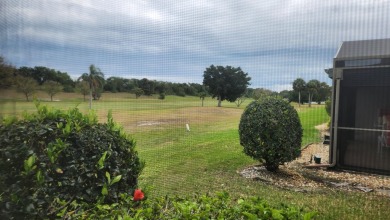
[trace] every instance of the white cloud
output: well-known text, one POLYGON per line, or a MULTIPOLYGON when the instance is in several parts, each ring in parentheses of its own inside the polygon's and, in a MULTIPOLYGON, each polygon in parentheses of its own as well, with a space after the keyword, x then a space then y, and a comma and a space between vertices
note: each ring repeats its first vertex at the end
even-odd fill
POLYGON ((40 0, 34 1, 6 0, 0 3, 0 39, 2 43, 0 52, 12 62, 19 65, 27 65, 50 64, 50 68, 66 68, 78 74, 94 61, 97 66, 107 67, 106 71, 121 75, 154 76, 166 75, 168 80, 201 79, 204 69, 211 64, 240 66, 252 76, 252 85, 285 85, 299 76, 307 79, 318 77, 325 80, 323 69, 329 67, 332 58, 341 41, 351 40, 389 37, 390 1, 362 1, 348 0, 342 1, 280 0, 258 1, 244 0, 240 1, 226 0, 202 1, 152 0, 121 0, 115 1, 93 0, 83 1, 73 0, 59 1, 40 0), (185 72, 187 77, 179 76, 185 72))
POLYGON ((292 90, 292 84, 273 84, 275 85, 271 85, 265 88, 271 89, 269 90, 279 92, 285 90, 286 90, 290 91, 288 90, 292 90))

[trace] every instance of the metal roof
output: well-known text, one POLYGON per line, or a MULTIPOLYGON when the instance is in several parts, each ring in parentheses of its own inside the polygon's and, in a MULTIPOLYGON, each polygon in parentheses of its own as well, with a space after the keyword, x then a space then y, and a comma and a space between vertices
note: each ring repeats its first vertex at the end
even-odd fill
POLYGON ((363 58, 367 58, 386 57, 390 57, 390 38, 388 39, 363 40, 357 41, 346 41, 342 43, 335 57, 335 59, 340 59, 363 58))

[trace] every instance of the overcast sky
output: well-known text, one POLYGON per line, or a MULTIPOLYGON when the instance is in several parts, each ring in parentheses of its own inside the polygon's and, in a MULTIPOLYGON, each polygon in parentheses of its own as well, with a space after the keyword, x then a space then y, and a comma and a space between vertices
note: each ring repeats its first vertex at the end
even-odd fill
POLYGON ((117 76, 128 78, 144 78, 175 82, 189 82, 202 83, 204 70, 212 64, 239 66, 252 77, 250 88, 262 87, 278 91, 291 88, 292 81, 299 77, 309 80, 316 79, 330 83, 323 70, 332 66, 332 59, 342 41, 386 38, 390 38, 390 1, 378 0, 367 1, 359 0, 331 0, 327 1, 313 0, 231 0, 118 0, 114 1, 86 0, 0 0, 0 55, 4 56, 8 62, 16 66, 44 66, 68 73, 74 79, 88 71, 89 64, 93 64, 101 69, 106 77, 117 76))

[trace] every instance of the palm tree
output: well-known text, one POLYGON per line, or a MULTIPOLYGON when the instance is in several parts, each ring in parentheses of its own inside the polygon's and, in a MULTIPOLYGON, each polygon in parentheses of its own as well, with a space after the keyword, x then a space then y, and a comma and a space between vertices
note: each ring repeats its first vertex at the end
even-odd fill
POLYGON ((301 78, 297 78, 293 83, 293 90, 297 91, 299 95, 299 99, 298 102, 300 108, 301 102, 301 92, 305 90, 306 88, 306 82, 301 78))
POLYGON ((202 101, 202 108, 204 105, 204 100, 207 96, 207 93, 204 91, 203 91, 198 94, 198 95, 202 101))
POLYGON ((306 85, 308 93, 309 93, 309 107, 311 107, 311 103, 314 95, 317 93, 320 86, 321 85, 319 81, 317 80, 310 80, 306 85))
POLYGON ((88 73, 84 73, 80 76, 78 80, 80 80, 88 82, 89 86, 90 99, 89 106, 90 110, 92 108, 92 104, 93 92, 96 94, 97 93, 99 88, 103 86, 104 82, 104 75, 99 68, 95 67, 92 63, 89 68, 89 75, 88 73))

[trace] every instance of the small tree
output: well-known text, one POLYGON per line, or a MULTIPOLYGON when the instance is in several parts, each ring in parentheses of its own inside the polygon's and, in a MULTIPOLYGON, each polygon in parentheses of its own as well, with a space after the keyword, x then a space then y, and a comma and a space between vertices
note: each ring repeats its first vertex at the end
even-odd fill
POLYGON ((33 95, 38 88, 38 84, 34 79, 30 77, 26 77, 18 76, 16 79, 15 83, 17 92, 23 93, 25 95, 26 99, 26 101, 29 101, 29 97, 33 95))
POLYGON ((63 91, 63 86, 57 82, 49 80, 43 83, 43 88, 50 97, 52 102, 53 100, 53 96, 57 94, 62 91, 63 91))
POLYGON ((76 87, 77 91, 83 95, 83 98, 85 102, 86 100, 86 95, 88 95, 90 90, 89 87, 89 83, 86 81, 82 81, 78 82, 76 87))
POLYGON ((143 96, 144 92, 141 88, 136 88, 131 91, 135 94, 137 100, 142 94, 143 96))
POLYGON ((244 152, 249 156, 264 163, 267 170, 272 171, 276 171, 279 165, 293 160, 299 156, 301 151, 302 133, 302 127, 296 110, 286 101, 278 97, 271 96, 251 103, 247 106, 241 117, 239 128, 240 143, 244 148, 244 152))
POLYGON ((165 93, 164 92, 160 92, 159 95, 158 99, 163 100, 165 99, 165 93))
POLYGON ((198 95, 200 99, 202 104, 201 105, 203 108, 204 104, 204 100, 207 96, 207 93, 205 92, 200 92, 198 95))

